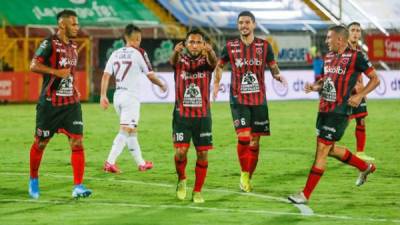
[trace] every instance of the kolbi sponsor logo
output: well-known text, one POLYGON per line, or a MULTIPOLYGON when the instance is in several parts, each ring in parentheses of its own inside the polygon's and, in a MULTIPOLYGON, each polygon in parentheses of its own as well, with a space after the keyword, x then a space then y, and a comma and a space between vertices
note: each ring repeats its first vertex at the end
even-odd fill
POLYGON ((339 66, 335 67, 329 66, 325 66, 324 68, 324 72, 327 73, 329 73, 341 75, 345 74, 346 70, 347 69, 344 69, 339 66))
POLYGON ((255 65, 258 66, 262 65, 262 60, 261 60, 257 58, 252 58, 248 60, 248 59, 237 58, 236 60, 235 58, 235 66, 239 68, 243 67, 244 66, 251 66, 255 65))
POLYGON ((189 73, 185 71, 183 71, 180 76, 181 76, 181 78, 185 80, 190 79, 201 79, 206 77, 206 73, 202 72, 193 73, 189 73))

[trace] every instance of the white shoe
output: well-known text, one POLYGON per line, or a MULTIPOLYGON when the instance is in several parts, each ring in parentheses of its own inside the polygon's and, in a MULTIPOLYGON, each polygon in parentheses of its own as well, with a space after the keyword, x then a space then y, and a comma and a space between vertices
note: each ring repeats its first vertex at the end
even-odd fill
POLYGON ((364 171, 360 172, 359 176, 356 181, 356 186, 360 186, 364 184, 367 180, 367 176, 371 173, 373 173, 376 169, 375 165, 371 163, 367 166, 369 167, 364 171))
POLYGON ((186 179, 185 179, 178 181, 178 183, 176 189, 176 195, 179 200, 184 200, 186 197, 187 190, 186 183, 186 179))
POLYGON ((303 192, 299 192, 301 193, 294 194, 289 196, 288 199, 289 200, 293 203, 296 204, 306 204, 308 203, 308 199, 305 196, 303 192))

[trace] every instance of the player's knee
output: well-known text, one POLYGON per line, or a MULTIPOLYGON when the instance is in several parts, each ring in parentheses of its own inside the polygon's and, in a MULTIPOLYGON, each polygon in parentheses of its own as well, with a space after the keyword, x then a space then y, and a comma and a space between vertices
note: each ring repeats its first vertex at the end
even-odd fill
POLYGON ((365 119, 363 118, 357 118, 356 120, 356 124, 360 126, 365 126, 365 119))
POLYGON ((255 147, 259 147, 260 136, 253 136, 251 137, 250 146, 255 147))
POLYGON ((188 148, 184 147, 178 147, 180 148, 176 148, 176 154, 179 159, 184 159, 186 157, 188 150, 188 148))
POLYGON ((239 133, 237 137, 238 141, 238 144, 245 145, 249 145, 251 140, 251 139, 250 135, 239 135, 239 133))
POLYGON ((208 151, 197 151, 197 158, 198 160, 207 161, 208 159, 208 151))
POLYGON ((43 151, 46 147, 49 141, 49 139, 39 140, 41 139, 37 138, 35 140, 35 144, 37 145, 38 149, 43 151))
POLYGON ((78 139, 72 138, 70 140, 70 144, 72 149, 76 149, 80 148, 79 149, 83 147, 82 143, 82 139, 78 139))

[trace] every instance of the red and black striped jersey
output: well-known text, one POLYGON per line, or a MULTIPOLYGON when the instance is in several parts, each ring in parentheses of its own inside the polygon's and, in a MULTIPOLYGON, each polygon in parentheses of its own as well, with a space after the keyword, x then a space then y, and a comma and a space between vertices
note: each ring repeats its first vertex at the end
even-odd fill
POLYGON ((182 54, 177 63, 173 66, 174 70, 175 88, 175 110, 179 111, 180 116, 193 118, 196 117, 205 117, 210 116, 210 82, 214 68, 208 62, 206 56, 202 55, 195 58, 192 57, 188 54, 182 54))
POLYGON ((348 48, 341 54, 333 52, 327 53, 324 59, 323 76, 323 81, 322 88, 320 92, 320 99, 319 112, 331 112, 349 115, 351 112, 351 108, 347 102, 356 83, 358 78, 361 73, 369 74, 374 68, 365 55, 360 51, 348 48))
POLYGON ((232 72, 231 75, 230 98, 231 103, 249 105, 259 105, 266 104, 266 90, 264 73, 267 65, 270 66, 275 64, 274 56, 271 44, 267 41, 256 37, 253 42, 249 45, 243 43, 240 38, 232 40, 228 40, 222 52, 219 63, 224 65, 228 62, 230 63, 232 72))
POLYGON ((56 36, 58 35, 54 35, 42 41, 39 47, 34 54, 34 58, 39 62, 45 65, 56 69, 71 68, 71 75, 67 78, 60 78, 50 74, 43 74, 43 83, 39 101, 51 101, 52 105, 56 106, 60 106, 72 104, 79 102, 79 97, 75 85, 75 71, 78 59, 77 46, 75 42, 69 40, 69 43, 65 43, 56 36))

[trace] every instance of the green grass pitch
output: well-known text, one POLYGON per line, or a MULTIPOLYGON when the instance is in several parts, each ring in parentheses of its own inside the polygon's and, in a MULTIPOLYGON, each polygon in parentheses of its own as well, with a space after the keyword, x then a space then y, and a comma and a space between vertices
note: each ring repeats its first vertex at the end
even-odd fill
MULTIPOLYGON (((171 138, 171 119, 173 104, 142 104, 139 131, 139 138, 144 158, 155 163, 154 169, 143 173, 138 171, 129 153, 125 150, 118 160, 118 164, 124 173, 116 175, 103 173, 102 167, 118 129, 118 118, 112 107, 105 112, 96 104, 83 104, 84 122, 84 142, 86 158, 85 184, 95 192, 89 199, 71 200, 72 182, 72 170, 70 164, 70 152, 65 135, 56 135, 49 144, 44 155, 40 171, 41 198, 36 201, 28 198, 29 151, 33 138, 35 111, 35 105, 0 105, 0 225, 21 224, 146 224, 150 225, 227 224, 361 224, 400 224, 400 100, 370 100, 368 107, 366 152, 376 158, 377 171, 371 175, 365 185, 357 188, 354 183, 358 174, 357 170, 330 158, 327 169, 312 197, 309 206, 315 213, 311 216, 302 216, 298 208, 283 201, 288 195, 301 190, 306 180, 315 153, 315 123, 317 108, 317 101, 269 101, 272 136, 262 138, 260 160, 253 181, 255 191, 251 194, 239 193, 239 165, 236 154, 236 141, 228 103, 216 103, 212 105, 214 150, 209 152, 209 168, 203 194, 206 200, 205 204, 194 204, 190 200, 178 201, 175 197, 176 176, 173 160, 173 148, 171 138)), ((354 128, 356 123, 352 120, 340 144, 355 150, 354 128)), ((189 188, 194 184, 195 150, 191 146, 187 169, 189 188)))

